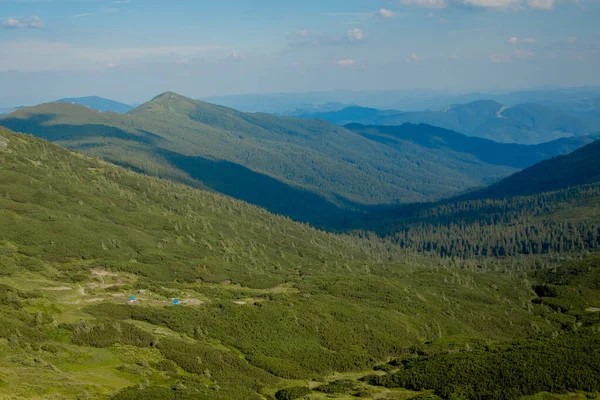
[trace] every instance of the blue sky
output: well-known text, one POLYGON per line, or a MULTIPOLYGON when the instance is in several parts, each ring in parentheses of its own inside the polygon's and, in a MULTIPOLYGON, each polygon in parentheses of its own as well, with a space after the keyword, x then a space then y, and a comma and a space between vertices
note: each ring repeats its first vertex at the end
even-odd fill
POLYGON ((131 0, 0 0, 0 106, 35 103, 68 96, 99 95, 127 102, 140 102, 168 89, 193 97, 240 93, 296 92, 342 89, 358 90, 424 88, 455 91, 520 89, 543 86, 600 85, 600 0, 326 0, 284 1, 262 0, 185 1, 131 0))

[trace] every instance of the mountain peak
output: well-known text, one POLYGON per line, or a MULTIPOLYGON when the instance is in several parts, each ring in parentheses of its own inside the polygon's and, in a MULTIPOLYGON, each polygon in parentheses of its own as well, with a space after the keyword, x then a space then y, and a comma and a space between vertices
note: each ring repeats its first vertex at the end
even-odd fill
POLYGON ((167 91, 154 97, 151 101, 151 102, 160 101, 172 101, 176 100, 195 101, 192 99, 184 96, 174 92, 170 91, 167 91))

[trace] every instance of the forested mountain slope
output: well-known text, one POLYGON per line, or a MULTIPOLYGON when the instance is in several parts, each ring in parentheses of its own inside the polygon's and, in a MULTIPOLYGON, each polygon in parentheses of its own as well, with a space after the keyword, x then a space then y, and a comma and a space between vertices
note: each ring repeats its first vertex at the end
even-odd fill
POLYGON ((509 166, 517 168, 526 168, 540 161, 559 155, 568 153, 594 141, 596 137, 586 136, 574 138, 563 138, 537 145, 523 145, 508 143, 499 143, 491 140, 463 135, 457 132, 425 124, 416 125, 408 123, 398 126, 367 126, 359 124, 350 124, 345 127, 365 137, 378 142, 387 144, 396 148, 404 146, 407 141, 426 148, 443 150, 445 151, 472 155, 482 162, 489 164, 509 166))
POLYGON ((445 196, 504 177, 516 171, 510 164, 493 165, 483 162, 470 154, 423 146, 409 141, 395 148, 366 138, 354 132, 323 121, 243 113, 224 107, 193 100, 171 93, 166 93, 124 115, 111 112, 103 113, 81 106, 63 103, 46 104, 21 110, 0 119, 0 125, 48 139, 69 148, 79 150, 146 173, 212 189, 303 221, 318 223, 346 208, 357 208, 363 205, 421 201, 445 196))
POLYGON ((420 389, 391 391, 354 379, 391 356, 414 354, 427 343, 444 351, 491 341, 514 339, 561 330, 565 319, 546 305, 531 306, 532 284, 521 274, 491 272, 483 274, 452 267, 447 263, 404 256, 384 242, 323 233, 228 197, 135 173, 108 163, 70 152, 42 140, 0 129, 0 380, 0 395, 21 398, 76 397, 131 399, 249 399, 282 398, 290 386, 301 386, 304 393, 317 395, 338 385, 328 378, 334 371, 346 371, 352 380, 350 390, 366 398, 380 398, 383 393, 421 395, 420 389))
POLYGON ((600 182, 600 139, 569 154, 546 160, 513 175, 499 182, 484 189, 467 194, 466 198, 483 198, 533 194, 563 189, 579 185, 600 182))
POLYGON ((358 236, 369 235, 363 231, 374 231, 388 239, 392 243, 410 251, 434 254, 445 257, 478 258, 515 256, 521 254, 555 254, 565 252, 593 251, 600 248, 600 141, 596 141, 572 153, 541 162, 489 187, 440 202, 375 208, 368 213, 349 216, 340 224, 347 230, 358 229, 358 236))
POLYGON ((504 143, 538 144, 565 137, 600 134, 600 119, 595 115, 573 114, 535 104, 520 104, 508 106, 489 100, 482 100, 463 104, 454 105, 443 110, 435 111, 431 110, 407 112, 359 107, 350 107, 337 111, 303 115, 302 118, 320 118, 341 125, 356 123, 368 125, 400 125, 407 122, 418 124, 424 123, 460 132, 470 136, 480 137, 504 143))

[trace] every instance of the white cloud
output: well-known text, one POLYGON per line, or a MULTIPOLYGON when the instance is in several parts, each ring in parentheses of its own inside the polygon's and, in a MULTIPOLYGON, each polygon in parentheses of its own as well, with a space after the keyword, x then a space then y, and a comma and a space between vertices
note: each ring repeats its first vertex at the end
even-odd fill
POLYGON ((217 46, 128 47, 118 48, 105 48, 85 46, 80 46, 62 42, 36 41, 22 41, 0 42, 0 55, 0 71, 55 71, 59 70, 76 71, 84 71, 103 70, 108 66, 126 68, 134 64, 138 65, 147 62, 158 62, 173 63, 173 55, 177 55, 178 59, 188 59, 199 56, 218 58, 231 53, 231 47, 217 46))
POLYGON ((356 63, 354 60, 350 59, 343 59, 335 61, 333 63, 341 66, 348 66, 355 65, 356 63))
POLYGON ((118 67, 118 64, 110 63, 108 63, 107 66, 108 68, 113 69, 118 67))
POLYGON ((429 8, 445 8, 449 5, 447 0, 400 0, 403 5, 409 6, 413 6, 429 8))
POLYGON ((447 19, 442 17, 439 19, 440 23, 447 23, 450 21, 447 19))
POLYGON ((93 13, 83 13, 81 14, 73 15, 73 18, 82 18, 90 16, 92 16, 95 14, 93 13))
POLYGON ((104 13, 111 14, 119 13, 120 12, 120 8, 104 8, 104 13))
POLYGON ((184 58, 179 58, 181 59, 176 60, 176 64, 182 65, 186 65, 190 63, 190 61, 189 60, 184 58))
POLYGON ((500 54, 493 54, 489 56, 490 60, 495 63, 508 63, 512 61, 512 59, 510 55, 500 54))
POLYGON ((523 0, 463 0, 463 4, 470 5, 479 7, 494 8, 504 8, 517 5, 523 0))
POLYGON ((459 57, 456 55, 450 55, 448 58, 452 60, 457 60, 459 57))
POLYGON ((536 44, 536 40, 532 38, 529 38, 519 39, 515 37, 511 37, 507 42, 513 45, 520 43, 536 44))
POLYGON ((570 37, 566 39, 569 41, 567 42, 571 43, 575 43, 578 39, 577 37, 570 37))
POLYGON ((433 12, 429 12, 427 15, 427 18, 431 19, 432 17, 433 19, 434 14, 433 12))
POLYGON ((520 58, 525 59, 531 58, 535 56, 535 53, 532 51, 528 49, 518 49, 515 51, 515 55, 520 58))
POLYGON ((426 58, 417 55, 416 53, 413 53, 411 56, 405 59, 405 62, 408 63, 418 62, 423 60, 426 58))
POLYGON ((554 6, 555 1, 553 0, 527 0, 528 6, 532 8, 537 9, 549 10, 553 8, 554 6))
MULTIPOLYGON (((493 9, 503 9, 522 10, 527 8, 531 9, 548 10, 553 9, 557 0, 400 0, 401 4, 407 6, 411 6, 429 8, 436 8, 459 7, 469 6, 473 7, 493 9)), ((576 2, 578 0, 572 0, 576 2)))
POLYGON ((382 8, 378 11, 379 16, 383 17, 384 18, 393 18, 397 16, 395 12, 382 8))
POLYGON ((233 49, 229 55, 229 56, 226 57, 225 60, 230 61, 240 61, 243 59, 241 55, 234 49, 233 49))
POLYGON ((354 28, 348 31, 348 39, 352 41, 360 41, 366 38, 366 33, 358 28, 354 28))
POLYGON ((22 19, 20 20, 12 17, 2 22, 3 27, 7 29, 20 29, 27 28, 40 29, 44 28, 44 24, 40 17, 36 16, 33 16, 27 19, 22 19))

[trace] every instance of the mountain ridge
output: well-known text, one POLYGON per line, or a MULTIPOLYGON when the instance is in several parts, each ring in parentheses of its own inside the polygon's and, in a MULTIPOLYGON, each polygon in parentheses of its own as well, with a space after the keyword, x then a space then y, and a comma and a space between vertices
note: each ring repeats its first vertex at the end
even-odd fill
POLYGON ((319 118, 341 125, 352 123, 360 123, 368 125, 399 125, 403 123, 425 123, 460 132, 467 135, 489 139, 504 143, 537 144, 565 137, 600 134, 600 119, 591 115, 577 115, 531 103, 526 103, 507 106, 493 100, 478 100, 464 104, 455 104, 440 111, 429 110, 408 112, 389 110, 380 110, 355 106, 336 111, 303 115, 302 118, 319 118))
POLYGON ((134 107, 130 105, 105 98, 97 96, 86 96, 82 97, 62 98, 53 102, 72 103, 81 105, 103 112, 108 112, 110 111, 122 114, 127 112, 134 108, 134 107))
POLYGON ((78 150, 139 171, 214 190, 265 207, 271 211, 314 223, 347 208, 354 209, 370 204, 419 201, 451 194, 510 174, 516 170, 512 167, 486 164, 467 154, 449 153, 406 142, 404 147, 395 149, 328 122, 256 113, 250 114, 188 98, 167 91, 125 114, 103 113, 80 105, 53 103, 22 109, 0 119, 0 125, 48 139, 74 150, 78 150), (226 182, 219 178, 220 172, 229 178, 226 182))

